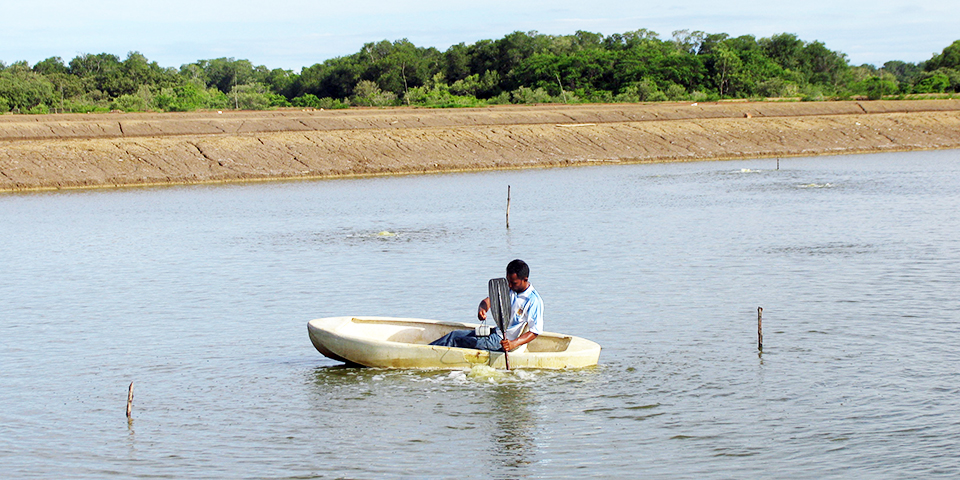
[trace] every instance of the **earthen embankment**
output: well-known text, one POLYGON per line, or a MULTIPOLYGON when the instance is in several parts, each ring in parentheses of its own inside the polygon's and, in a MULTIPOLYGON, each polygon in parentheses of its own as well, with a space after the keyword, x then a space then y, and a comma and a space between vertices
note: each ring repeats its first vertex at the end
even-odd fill
POLYGON ((960 100, 855 102, 733 102, 697 104, 511 106, 469 109, 419 109, 415 108, 248 112, 221 112, 61 115, 0 115, 0 191, 322 177, 612 163, 676 161, 960 148, 960 100))

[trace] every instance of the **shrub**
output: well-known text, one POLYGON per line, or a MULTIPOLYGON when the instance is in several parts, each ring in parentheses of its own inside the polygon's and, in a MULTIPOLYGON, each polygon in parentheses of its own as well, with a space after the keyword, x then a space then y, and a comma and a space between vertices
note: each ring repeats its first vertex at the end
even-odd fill
POLYGON ((807 85, 800 91, 801 101, 822 101, 827 100, 821 89, 815 86, 811 85, 807 85))
POLYGON ((328 97, 324 98, 320 99, 320 107, 326 109, 345 109, 350 107, 352 105, 348 99, 339 100, 328 97))
POLYGON ((528 87, 521 87, 511 93, 512 103, 521 104, 550 103, 555 103, 553 98, 542 88, 538 88, 534 90, 528 87))
POLYGON ((397 95, 392 92, 383 92, 375 82, 365 80, 361 80, 354 88, 353 102, 358 105, 367 106, 382 106, 395 105, 397 102, 397 95))
POLYGON ((316 96, 312 94, 306 94, 299 97, 294 98, 291 102, 292 105, 296 107, 313 108, 322 108, 320 103, 320 99, 316 96))
POLYGON ((296 107, 327 109, 342 109, 349 108, 350 104, 349 100, 345 99, 341 101, 329 97, 319 98, 312 94, 306 94, 302 96, 294 98, 291 102, 292 105, 296 107))
POLYGON ((718 99, 720 97, 715 94, 712 95, 708 93, 699 91, 694 91, 689 95, 688 100, 694 102, 704 102, 718 99))
POLYGON ((614 102, 621 103, 639 103, 641 100, 636 85, 628 85, 621 90, 621 93, 617 94, 614 98, 614 102))
POLYGON ((468 107, 482 105, 480 101, 471 95, 455 95, 450 92, 449 87, 444 84, 440 83, 431 88, 425 87, 416 87, 412 88, 405 94, 404 99, 407 104, 424 106, 445 108, 458 107, 468 107))
POLYGON ((64 110, 74 113, 99 113, 108 112, 110 109, 106 106, 97 104, 97 103, 85 97, 77 97, 77 98, 66 100, 64 104, 64 110))
POLYGON ((668 93, 664 93, 653 80, 644 78, 642 81, 632 83, 624 88, 618 96, 614 97, 614 101, 625 102, 652 102, 665 101, 669 99, 674 99, 688 96, 684 88, 671 82, 668 88, 668 93))
POLYGON ((289 101, 285 96, 276 93, 268 92, 266 95, 269 101, 270 107, 289 107, 293 105, 289 101))
POLYGON ((678 84, 671 83, 667 88, 664 93, 667 99, 673 101, 677 101, 686 100, 689 96, 685 88, 678 84))
POLYGON ((777 77, 775 77, 761 82, 757 84, 757 94, 763 97, 771 98, 790 97, 797 96, 799 89, 796 84, 777 77))
POLYGON ((41 103, 27 109, 25 113, 32 114, 49 114, 49 107, 42 103, 41 103))
POLYGON ((594 103, 610 103, 614 101, 614 97, 613 93, 607 90, 597 89, 583 89, 581 88, 572 93, 564 91, 558 96, 554 98, 568 104, 585 102, 594 103))
MULTIPOLYGON (((233 100, 234 107, 243 110, 264 110, 273 106, 282 106, 282 103, 276 97, 283 97, 276 94, 271 93, 266 85, 258 83, 250 83, 252 84, 239 85, 232 87, 229 98, 233 100)), ((286 102, 285 97, 282 102, 286 102)))
POLYGON ((502 92, 497 95, 486 100, 486 103, 490 105, 505 105, 511 103, 511 96, 510 92, 502 92))
POLYGON ((452 94, 465 96, 475 96, 482 86, 480 81, 480 77, 477 73, 460 80, 455 81, 449 88, 452 94))
POLYGON ((950 77, 944 72, 938 71, 931 74, 927 74, 920 80, 917 83, 914 87, 914 91, 917 93, 944 93, 950 86, 950 77))
POLYGON ((120 110, 127 112, 138 112, 147 110, 147 103, 144 98, 136 95, 125 94, 120 96, 112 102, 111 109, 120 110))
POLYGON ((154 98, 155 107, 165 111, 191 111, 199 109, 224 109, 236 104, 232 99, 215 88, 205 88, 191 82, 164 89, 154 98))

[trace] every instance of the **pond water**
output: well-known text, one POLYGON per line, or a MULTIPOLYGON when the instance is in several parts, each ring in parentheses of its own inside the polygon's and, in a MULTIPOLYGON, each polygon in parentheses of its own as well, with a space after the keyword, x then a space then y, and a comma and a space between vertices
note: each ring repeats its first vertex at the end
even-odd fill
POLYGON ((0 475, 9 478, 744 478, 764 475, 782 478, 957 478, 960 473, 960 150, 807 158, 762 160, 591 167, 338 180, 0 195, 0 475), (384 315, 470 321, 490 279, 515 257, 531 264, 531 280, 545 300, 545 329, 590 338, 603 346, 599 367, 573 371, 420 371, 347 368, 316 353, 307 336, 307 320, 338 315, 384 315), (132 422, 124 416, 129 382, 135 382, 132 422), (757 350, 757 307, 763 307, 763 352, 757 350), (504 223, 507 185, 511 186, 510 229, 504 223))

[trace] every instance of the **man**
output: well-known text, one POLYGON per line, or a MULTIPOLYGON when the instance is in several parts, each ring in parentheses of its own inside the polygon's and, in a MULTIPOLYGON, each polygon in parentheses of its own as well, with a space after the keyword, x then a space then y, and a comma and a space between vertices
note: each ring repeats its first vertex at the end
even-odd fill
MULTIPOLYGON (((478 337, 473 330, 456 330, 431 343, 430 345, 503 351, 512 351, 533 340, 542 332, 542 317, 543 303, 541 297, 529 281, 529 267, 524 261, 517 259, 507 264, 506 277, 510 289, 511 313, 505 335, 498 329, 486 337, 478 337)), ((487 312, 490 308, 490 298, 488 297, 480 302, 478 310, 478 319, 486 320, 487 312)))

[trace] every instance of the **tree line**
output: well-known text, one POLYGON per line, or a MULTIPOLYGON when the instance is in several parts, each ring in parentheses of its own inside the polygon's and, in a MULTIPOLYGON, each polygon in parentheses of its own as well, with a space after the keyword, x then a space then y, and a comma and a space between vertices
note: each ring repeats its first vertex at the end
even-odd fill
POLYGON ((413 105, 435 107, 479 106, 492 104, 689 101, 733 99, 786 98, 812 100, 960 93, 960 39, 922 63, 889 61, 879 68, 869 64, 850 66, 846 54, 831 50, 819 41, 807 42, 788 32, 764 38, 679 30, 666 40, 650 30, 645 29, 610 35, 580 31, 572 35, 547 35, 534 32, 513 32, 500 39, 456 44, 444 51, 416 46, 407 39, 367 43, 356 53, 302 68, 300 72, 254 65, 250 61, 227 58, 200 60, 177 68, 163 67, 134 51, 124 59, 110 53, 82 54, 66 63, 58 56, 31 65, 27 62, 0 63, 0 112, 29 113, 127 111, 188 111, 200 109, 266 109, 280 107, 344 108, 351 106, 413 105))

